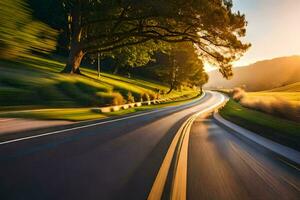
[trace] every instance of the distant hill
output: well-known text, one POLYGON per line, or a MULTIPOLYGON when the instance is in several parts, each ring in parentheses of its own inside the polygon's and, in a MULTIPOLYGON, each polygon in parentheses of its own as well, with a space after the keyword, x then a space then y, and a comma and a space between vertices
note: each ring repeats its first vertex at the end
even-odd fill
POLYGON ((237 67, 233 69, 234 75, 231 80, 227 80, 223 78, 221 74, 216 70, 208 73, 209 75, 209 82, 205 86, 205 88, 231 88, 236 87, 245 86, 247 91, 256 91, 267 90, 298 82, 300 81, 300 56, 292 56, 288 57, 282 57, 269 60, 260 61, 250 65, 243 67, 237 67))
POLYGON ((300 92, 300 82, 298 82, 291 84, 287 85, 277 88, 272 89, 267 91, 268 92, 300 92))

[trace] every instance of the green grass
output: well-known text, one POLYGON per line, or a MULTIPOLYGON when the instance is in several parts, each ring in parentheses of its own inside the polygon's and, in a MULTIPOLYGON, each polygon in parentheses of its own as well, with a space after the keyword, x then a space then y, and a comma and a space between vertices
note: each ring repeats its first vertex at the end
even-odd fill
POLYGON ((280 143, 284 145, 289 146, 295 149, 300 150, 300 124, 292 121, 286 120, 279 118, 257 111, 246 108, 242 106, 233 100, 229 100, 229 101, 224 108, 220 110, 221 116, 228 120, 233 122, 241 126, 257 133, 276 142, 280 143))
MULTIPOLYGON (((75 121, 94 119, 123 114, 166 106, 170 104, 144 107, 106 114, 101 114, 91 111, 90 107, 98 107, 125 103, 128 98, 132 99, 132 95, 135 101, 140 101, 143 94, 147 94, 152 98, 158 98, 158 91, 167 91, 168 87, 159 83, 135 78, 128 78, 101 72, 100 80, 95 70, 82 67, 83 76, 62 74, 58 73, 64 68, 64 58, 44 58, 33 56, 28 56, 19 60, 13 62, 9 61, 0 60, 0 117, 14 117, 27 118, 50 119, 59 119, 75 121), (37 109, 40 110, 16 113, 6 113, 10 111, 26 110, 37 109)), ((184 87, 182 91, 174 91, 167 95, 160 94, 160 99, 167 99, 171 101, 181 101, 195 97, 197 95, 197 91, 184 87)))
POLYGON ((78 121, 98 119, 114 116, 118 116, 131 113, 150 110, 155 109, 161 108, 169 106, 175 106, 183 104, 188 102, 198 97, 197 93, 179 97, 170 102, 146 106, 136 107, 125 110, 115 111, 117 112, 103 113, 94 112, 92 108, 69 108, 61 109, 63 108, 47 109, 42 109, 30 110, 28 111, 24 110, 20 112, 16 111, 12 111, 8 112, 7 111, 0 113, 0 118, 25 118, 34 119, 55 120, 59 120, 78 121))
MULTIPOLYGON (((154 98, 159 91, 165 91, 169 88, 161 84, 147 81, 140 79, 131 79, 106 73, 102 73, 99 80, 96 71, 82 67, 82 71, 85 76, 69 75, 58 73, 63 69, 64 65, 63 61, 32 56, 13 62, 0 60, 0 111, 3 106, 5 110, 9 110, 9 107, 13 108, 17 106, 21 108, 22 106, 27 107, 55 108, 60 107, 67 107, 71 108, 75 107, 104 106, 112 104, 115 102, 126 102, 128 94, 132 94, 136 101, 140 101, 142 95, 146 93, 154 98), (122 100, 115 101, 112 97, 120 97, 117 93, 121 94, 122 100)), ((168 95, 163 95, 159 98, 172 98, 195 93, 192 89, 186 88, 181 91, 175 91, 168 95)))

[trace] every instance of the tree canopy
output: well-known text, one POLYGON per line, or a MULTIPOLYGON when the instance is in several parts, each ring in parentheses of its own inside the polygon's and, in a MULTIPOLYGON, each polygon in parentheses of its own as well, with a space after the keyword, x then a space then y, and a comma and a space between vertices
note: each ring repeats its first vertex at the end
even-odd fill
POLYGON ((63 0, 64 7, 68 14, 68 26, 71 38, 70 45, 70 55, 64 72, 77 73, 81 73, 79 68, 82 57, 87 53, 104 52, 109 52, 124 47, 140 44, 151 41, 162 41, 170 43, 183 42, 190 42, 197 46, 202 58, 210 62, 219 66, 221 72, 225 77, 229 76, 231 71, 230 62, 236 59, 243 54, 250 44, 241 43, 240 38, 244 36, 246 32, 246 23, 245 16, 238 12, 236 13, 232 11, 232 2, 229 0, 141 0, 91 0, 87 1, 83 0, 63 0))
POLYGON ((196 86, 202 88, 202 85, 206 83, 208 79, 207 75, 204 71, 204 67, 202 62, 199 58, 199 56, 195 47, 193 44, 185 42, 186 43, 181 43, 173 44, 170 50, 159 59, 158 65, 154 71, 163 83, 167 83, 170 87, 169 93, 176 88, 178 88, 183 85, 190 86, 196 86))

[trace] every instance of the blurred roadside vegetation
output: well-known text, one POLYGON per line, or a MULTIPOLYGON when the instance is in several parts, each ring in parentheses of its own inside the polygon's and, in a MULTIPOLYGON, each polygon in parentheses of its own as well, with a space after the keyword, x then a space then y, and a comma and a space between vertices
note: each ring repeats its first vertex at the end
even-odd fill
POLYGON ((252 131, 262 136, 270 139, 281 144, 288 146, 295 149, 299 151, 300 149, 300 124, 296 122, 280 118, 254 109, 250 109, 241 105, 232 99, 220 111, 221 116, 230 121, 252 131))
POLYGON ((241 88, 233 88, 235 89, 224 91, 236 101, 245 107, 259 111, 281 118, 297 122, 300 122, 300 99, 299 97, 300 85, 298 82, 293 84, 287 85, 283 87, 275 88, 271 90, 267 91, 255 92, 246 92, 241 88))
POLYGON ((47 54, 56 49, 56 39, 58 32, 50 27, 46 24, 32 18, 32 11, 28 7, 27 2, 20 0, 1 0, 0 3, 0 45, 0 59, 10 60, 27 55, 31 55, 33 53, 40 53, 47 54))
POLYGON ((220 114, 226 119, 234 123, 281 144, 300 150, 300 122, 300 83, 299 82, 270 90, 258 92, 245 92, 242 88, 226 89, 219 91, 228 94, 231 98, 224 108, 220 110, 220 114))
POLYGON ((133 78, 129 79, 125 77, 104 73, 101 74, 101 79, 98 79, 96 71, 86 68, 82 68, 85 76, 73 75, 69 75, 58 73, 63 67, 64 63, 53 58, 50 59, 30 56, 22 58, 21 62, 5 61, 0 61, 0 68, 1 72, 0 77, 0 98, 1 110, 12 109, 12 106, 47 107, 87 107, 94 106, 117 105, 132 101, 151 100, 162 98, 173 98, 192 93, 197 95, 197 91, 187 87, 182 87, 181 91, 175 91, 168 95, 165 94, 169 87, 157 83, 133 78))
MULTIPOLYGON (((0 5, 0 106, 1 117, 27 117, 51 119, 90 119, 101 116, 97 113, 93 113, 89 108, 93 107, 113 105, 158 99, 167 99, 171 101, 181 101, 193 98, 199 95, 199 89, 207 80, 207 76, 201 80, 202 75, 206 75, 203 70, 202 62, 197 59, 193 64, 186 55, 181 64, 182 71, 174 71, 173 63, 158 63, 160 53, 168 58, 171 47, 165 43, 154 41, 134 46, 128 46, 100 55, 101 73, 100 78, 97 72, 98 54, 92 54, 86 57, 81 66, 82 75, 60 73, 66 65, 67 61, 66 54, 69 50, 68 34, 66 30, 68 25, 62 3, 58 0, 48 0, 43 2, 36 0, 29 1, 23 0, 1 0, 0 5), (45 112, 37 112, 31 111, 26 114, 1 115, 5 112, 27 110, 45 108, 45 112), (174 78, 174 74, 180 78, 176 78, 176 83, 170 85, 174 78), (167 73, 156 74, 158 68, 167 73), (138 67, 142 70, 133 73, 133 69, 138 67), (152 74, 149 79, 141 73, 152 74), (104 72, 113 70, 114 74, 104 72), (157 66, 152 69, 152 65, 157 66)), ((188 49, 194 58, 198 58, 191 44, 188 49)), ((187 53, 182 49, 178 54, 177 62, 180 62, 180 53, 187 53)), ((144 110, 140 108, 125 112, 144 110)), ((126 113, 122 111, 114 114, 126 113)))

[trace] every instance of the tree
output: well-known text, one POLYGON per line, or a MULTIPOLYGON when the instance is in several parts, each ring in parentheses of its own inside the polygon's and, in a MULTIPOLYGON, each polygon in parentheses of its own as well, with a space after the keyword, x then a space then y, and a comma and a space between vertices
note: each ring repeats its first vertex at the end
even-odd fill
POLYGON ((1 0, 0 5, 0 16, 1 14, 0 22, 0 58, 5 59, 10 59, 28 54, 33 51, 43 53, 47 53, 55 49, 56 45, 56 31, 51 28, 45 24, 35 20, 31 16, 31 12, 28 8, 26 3, 21 0, 1 0))
POLYGON ((239 39, 245 35, 246 20, 244 15, 232 11, 232 2, 229 0, 150 0, 100 0, 64 0, 64 7, 68 13, 68 25, 71 37, 69 57, 65 68, 62 72, 71 73, 80 73, 80 64, 82 59, 87 53, 108 52, 124 47, 140 44, 151 41, 162 41, 171 43, 188 41, 194 43, 200 52, 202 57, 210 62, 218 65, 223 75, 228 76, 230 69, 230 63, 242 55, 250 45, 244 44, 239 39))
POLYGON ((119 68, 119 67, 126 68, 130 68, 144 66, 150 62, 151 61, 156 61, 153 57, 155 53, 160 52, 164 52, 169 49, 169 45, 167 44, 168 43, 156 41, 158 42, 150 41, 149 41, 142 44, 139 44, 131 46, 126 46, 115 50, 110 53, 110 56, 113 57, 116 62, 116 66, 114 71, 116 74, 119 68))
POLYGON ((155 72, 162 82, 169 84, 170 88, 167 93, 169 93, 174 89, 179 87, 183 85, 192 86, 197 86, 201 88, 203 84, 207 82, 208 78, 207 74, 205 73, 203 64, 198 55, 195 46, 190 43, 183 43, 173 44, 172 47, 168 53, 164 55, 159 64, 159 67, 155 71, 155 72))

